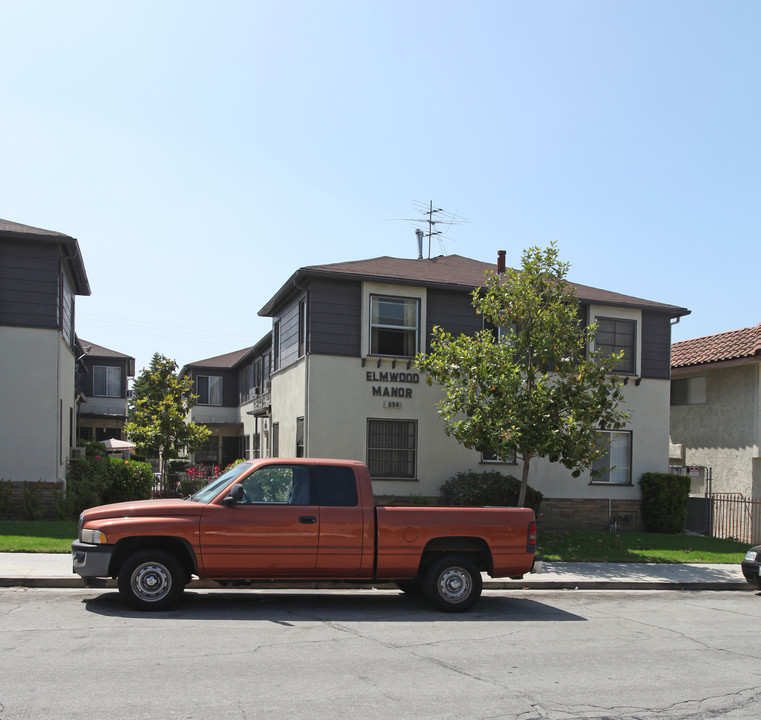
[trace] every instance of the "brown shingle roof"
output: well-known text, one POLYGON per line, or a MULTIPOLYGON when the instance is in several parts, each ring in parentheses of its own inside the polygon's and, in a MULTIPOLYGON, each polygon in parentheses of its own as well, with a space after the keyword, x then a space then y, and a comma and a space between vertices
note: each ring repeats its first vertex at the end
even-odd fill
POLYGON ((219 368, 231 368, 253 348, 251 346, 243 349, 186 364, 181 370, 181 374, 185 372, 186 368, 191 366, 196 367, 219 368))
POLYGON ((685 341, 676 342, 672 346, 672 354, 671 367, 675 368, 761 356, 761 324, 755 326, 685 341))
MULTIPOLYGON (((274 310, 294 290, 294 284, 299 278, 310 277, 340 278, 358 280, 372 280, 380 282, 413 284, 430 287, 444 287, 469 291, 484 284, 486 271, 496 271, 496 264, 488 263, 457 255, 450 255, 424 259, 408 259, 385 256, 363 260, 301 267, 258 313, 263 316, 270 316, 274 310)), ((684 308, 625 295, 574 283, 570 283, 575 289, 577 298, 581 301, 640 308, 669 313, 672 318, 687 315, 690 311, 684 308)))
POLYGON ((74 239, 69 236, 62 233, 29 226, 2 219, 0 219, 0 234, 12 234, 28 236, 30 235, 39 236, 47 236, 55 238, 65 238, 74 239))

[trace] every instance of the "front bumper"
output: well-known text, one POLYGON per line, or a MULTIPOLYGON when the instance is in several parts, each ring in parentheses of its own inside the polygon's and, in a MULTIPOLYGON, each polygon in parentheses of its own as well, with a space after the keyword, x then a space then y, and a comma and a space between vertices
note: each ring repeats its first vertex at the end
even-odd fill
POLYGON ((745 578, 749 583, 756 585, 761 589, 761 563, 744 561, 741 565, 742 571, 745 578))
POLYGON ((113 552, 113 545, 96 545, 74 541, 71 546, 72 550, 73 573, 78 574, 84 578, 105 577, 110 577, 109 568, 111 559, 113 552))

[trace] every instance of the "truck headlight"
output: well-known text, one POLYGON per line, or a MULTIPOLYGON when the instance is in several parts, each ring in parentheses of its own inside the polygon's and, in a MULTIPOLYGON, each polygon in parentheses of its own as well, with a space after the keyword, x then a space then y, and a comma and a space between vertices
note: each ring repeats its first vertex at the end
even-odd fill
POLYGON ((756 561, 757 556, 757 552, 754 550, 749 550, 746 555, 745 558, 746 561, 752 562, 756 561))
POLYGON ((81 541, 85 543, 94 544, 107 544, 107 540, 105 534, 98 530, 83 528, 81 531, 81 541))

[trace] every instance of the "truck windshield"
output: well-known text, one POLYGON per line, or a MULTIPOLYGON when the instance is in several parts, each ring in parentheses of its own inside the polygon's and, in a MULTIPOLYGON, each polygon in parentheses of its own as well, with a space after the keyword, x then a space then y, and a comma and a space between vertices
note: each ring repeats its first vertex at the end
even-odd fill
POLYGON ((251 469, 251 463, 243 462, 230 469, 215 479, 189 498, 192 501, 204 503, 208 503, 221 492, 224 487, 251 469))

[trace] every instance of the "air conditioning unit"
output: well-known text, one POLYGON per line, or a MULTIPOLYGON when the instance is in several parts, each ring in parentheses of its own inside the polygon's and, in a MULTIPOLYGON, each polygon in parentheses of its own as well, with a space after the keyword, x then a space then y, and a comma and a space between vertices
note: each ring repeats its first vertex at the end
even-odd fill
POLYGON ((71 447, 70 450, 70 457, 72 461, 74 461, 85 457, 86 449, 85 447, 71 447))

